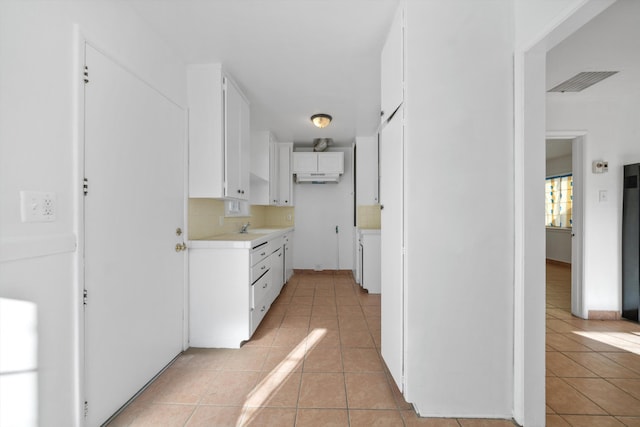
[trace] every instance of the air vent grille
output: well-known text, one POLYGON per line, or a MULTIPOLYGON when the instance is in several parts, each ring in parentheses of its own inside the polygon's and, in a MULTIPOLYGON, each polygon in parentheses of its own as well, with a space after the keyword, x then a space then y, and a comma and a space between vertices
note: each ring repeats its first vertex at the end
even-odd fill
POLYGON ((597 72, 581 72, 551 89, 547 92, 579 92, 611 76, 617 73, 617 71, 601 71, 597 72))

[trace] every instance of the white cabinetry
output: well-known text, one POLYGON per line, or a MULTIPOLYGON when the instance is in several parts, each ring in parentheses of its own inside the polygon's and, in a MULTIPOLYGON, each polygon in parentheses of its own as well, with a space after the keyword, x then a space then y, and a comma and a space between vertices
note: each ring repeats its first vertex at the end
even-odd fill
POLYGON ((253 247, 191 247, 189 260, 190 282, 190 346, 210 348, 239 348, 242 342, 250 338, 264 317, 283 286, 283 256, 282 235, 278 235, 253 247))
POLYGON ((344 171, 344 152, 293 152, 293 173, 315 173, 342 174, 344 171))
POLYGON ((360 260, 359 259, 360 281, 360 285, 363 289, 367 289, 370 294, 381 294, 381 281, 380 279, 381 263, 380 230, 358 229, 359 250, 360 260))
POLYGON ((395 112, 404 99, 404 40, 403 9, 399 8, 395 16, 381 54, 381 119, 384 123, 395 112))
POLYGON ((356 142, 356 205, 375 205, 379 203, 378 194, 378 187, 379 183, 378 178, 378 140, 377 135, 370 137, 357 137, 356 142))
POLYGON ((189 196, 196 198, 233 198, 247 201, 249 197, 250 140, 249 103, 233 80, 225 74, 219 64, 188 66, 189 139, 189 196))
POLYGON ((292 233, 288 233, 283 236, 283 240, 284 258, 285 256, 284 265, 284 283, 287 283, 293 274, 293 237, 292 233))
POLYGON ((271 204, 277 206, 293 206, 293 191, 292 187, 293 183, 292 178, 291 163, 291 159, 293 151, 293 143, 273 143, 271 149, 272 157, 272 171, 270 183, 271 204))
POLYGON ((270 257, 271 259, 271 276, 273 284, 273 291, 274 293, 272 301, 278 296, 284 284, 284 256, 283 247, 281 246, 276 250, 274 251, 270 257))
POLYGON ((291 156, 293 149, 293 143, 278 143, 269 131, 251 132, 251 203, 258 205, 293 206, 291 162, 291 156))

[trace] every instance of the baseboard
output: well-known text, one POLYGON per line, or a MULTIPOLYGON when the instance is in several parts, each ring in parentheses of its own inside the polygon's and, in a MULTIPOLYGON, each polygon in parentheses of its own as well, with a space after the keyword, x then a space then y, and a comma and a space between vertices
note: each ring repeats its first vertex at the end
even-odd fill
POLYGON ((557 260, 546 258, 546 263, 549 264, 567 267, 571 267, 571 263, 569 263, 557 260))
POLYGON ((350 270, 324 270, 302 269, 294 269, 294 273, 299 274, 305 274, 328 275, 352 275, 352 271, 350 270))
POLYGON ((621 320, 621 313, 617 311, 609 310, 588 310, 588 320, 621 320))

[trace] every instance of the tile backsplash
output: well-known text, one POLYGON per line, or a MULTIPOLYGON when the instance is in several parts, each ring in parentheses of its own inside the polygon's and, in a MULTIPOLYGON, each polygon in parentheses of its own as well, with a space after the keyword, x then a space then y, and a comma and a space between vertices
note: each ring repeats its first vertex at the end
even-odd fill
POLYGON ((209 199, 193 198, 189 200, 188 210, 189 232, 189 239, 200 239, 211 236, 230 233, 239 231, 242 225, 248 222, 252 223, 250 228, 256 228, 268 226, 294 226, 295 220, 294 207, 283 207, 251 205, 249 217, 225 217, 225 208, 223 200, 215 199, 209 199))
POLYGON ((359 228, 366 229, 380 229, 381 225, 381 218, 380 205, 358 205, 357 208, 357 224, 359 228))

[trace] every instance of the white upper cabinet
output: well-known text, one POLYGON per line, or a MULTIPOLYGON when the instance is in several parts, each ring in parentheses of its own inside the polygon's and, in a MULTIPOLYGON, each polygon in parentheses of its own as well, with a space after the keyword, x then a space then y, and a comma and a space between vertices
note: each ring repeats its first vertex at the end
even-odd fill
POLYGON ((293 173, 312 173, 317 172, 318 164, 317 157, 317 153, 313 152, 293 152, 293 173))
POLYGON ((403 9, 399 8, 395 16, 386 40, 382 50, 381 59, 381 119, 384 123, 393 114, 404 100, 403 86, 404 88, 404 38, 403 9))
POLYGON ((293 149, 293 143, 274 143, 272 146, 272 159, 271 196, 271 204, 278 206, 293 206, 293 191, 292 187, 293 183, 291 167, 291 161, 293 149))
POLYGON ((250 174, 250 117, 249 102, 232 79, 224 73, 220 64, 188 66, 189 137, 189 197, 200 198, 231 198, 243 200, 249 200, 250 174))
POLYGON ((251 139, 251 204, 260 205, 293 206, 292 189, 291 156, 293 149, 293 143, 279 143, 269 131, 252 132, 251 139))
POLYGON ((342 174, 344 171, 344 152, 293 152, 293 173, 315 173, 342 174))

